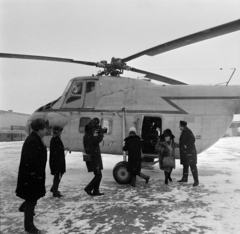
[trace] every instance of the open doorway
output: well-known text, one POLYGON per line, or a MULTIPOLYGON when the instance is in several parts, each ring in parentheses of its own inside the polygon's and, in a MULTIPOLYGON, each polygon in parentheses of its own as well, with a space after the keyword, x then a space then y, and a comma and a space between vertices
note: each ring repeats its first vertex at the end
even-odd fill
POLYGON ((156 155, 155 148, 156 143, 162 132, 162 120, 160 117, 144 116, 142 124, 142 128, 141 137, 143 141, 143 145, 144 145, 142 150, 143 154, 156 155))

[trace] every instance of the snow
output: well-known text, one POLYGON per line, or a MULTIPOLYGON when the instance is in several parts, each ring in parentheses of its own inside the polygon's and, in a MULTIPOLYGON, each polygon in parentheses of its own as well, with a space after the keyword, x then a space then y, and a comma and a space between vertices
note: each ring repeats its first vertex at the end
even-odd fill
MULTIPOLYGON (((200 186, 192 188, 193 180, 190 172, 189 183, 180 184, 176 181, 181 178, 182 168, 177 159, 176 168, 172 173, 173 182, 166 186, 164 182, 164 173, 160 171, 157 164, 153 166, 145 165, 142 172, 151 176, 148 184, 138 177, 136 189, 126 185, 118 185, 112 177, 112 169, 122 158, 121 156, 109 155, 103 155, 104 170, 101 190, 106 195, 98 197, 90 197, 83 190, 86 185, 93 177, 93 173, 88 173, 85 164, 82 159, 81 153, 75 153, 67 154, 67 171, 60 184, 60 191, 65 195, 61 199, 53 197, 49 191, 53 178, 50 173, 48 164, 46 169, 47 175, 46 184, 47 192, 45 197, 39 200, 35 210, 36 215, 34 221, 36 226, 48 234, 98 234, 102 233, 111 234, 115 233, 132 234, 187 234, 191 233, 208 234, 212 233, 223 234, 234 234, 239 233, 240 225, 239 219, 240 215, 240 185, 239 181, 240 175, 240 137, 221 138, 216 144, 198 156, 198 165, 200 186)), ((0 146, 1 196, 1 233, 24 233, 23 224, 23 214, 17 210, 23 200, 15 196, 16 183, 21 149, 23 142, 1 142, 0 146)))

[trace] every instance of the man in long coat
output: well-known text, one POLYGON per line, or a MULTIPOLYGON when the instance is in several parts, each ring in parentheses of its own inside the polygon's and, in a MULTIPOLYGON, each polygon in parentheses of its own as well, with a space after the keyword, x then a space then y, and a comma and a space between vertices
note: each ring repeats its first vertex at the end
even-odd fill
POLYGON ((197 163, 197 153, 195 145, 195 138, 192 132, 187 126, 187 122, 183 121, 180 121, 180 123, 179 127, 182 132, 181 133, 179 141, 180 155, 180 162, 183 166, 183 174, 182 179, 177 182, 186 182, 188 181, 188 177, 189 165, 194 179, 194 183, 193 186, 198 186, 199 184, 198 176, 197 163))
POLYGON ((100 122, 98 118, 94 118, 94 119, 90 121, 90 123, 85 126, 85 134, 83 139, 83 143, 85 151, 86 154, 90 154, 92 159, 91 161, 87 161, 86 164, 88 171, 89 172, 93 172, 95 176, 94 177, 90 183, 84 189, 87 194, 91 196, 99 196, 104 195, 104 193, 100 193, 99 189, 102 177, 102 173, 101 170, 103 170, 103 166, 100 148, 99 144, 103 139, 104 135, 101 127, 99 124, 100 122))
POLYGON ((26 201, 20 206, 19 211, 24 212, 24 226, 25 230, 29 233, 40 233, 40 230, 37 229, 33 223, 34 209, 37 203, 37 200, 44 196, 46 192, 45 185, 45 171, 47 159, 47 152, 46 147, 43 141, 43 136, 45 136, 47 131, 48 122, 43 119, 39 118, 32 121, 31 125, 32 131, 25 141, 22 148, 20 163, 17 182, 16 195, 26 201))
POLYGON ((54 126, 53 129, 53 137, 51 138, 50 145, 50 153, 49 164, 52 176, 53 174, 54 176, 52 189, 51 187, 50 191, 53 192, 53 197, 58 197, 59 199, 62 195, 58 190, 59 184, 63 175, 66 171, 66 163, 65 158, 64 147, 63 143, 61 139, 61 133, 63 129, 61 126, 54 126))

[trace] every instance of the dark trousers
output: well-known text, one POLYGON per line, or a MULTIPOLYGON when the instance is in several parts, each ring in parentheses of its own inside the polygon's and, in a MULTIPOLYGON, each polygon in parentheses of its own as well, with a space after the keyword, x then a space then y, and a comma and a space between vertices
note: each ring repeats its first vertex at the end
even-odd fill
POLYGON ((187 178, 186 179, 188 178, 188 174, 189 168, 190 167, 194 180, 194 181, 198 181, 198 172, 197 165, 195 164, 193 165, 183 165, 183 178, 187 178))
POLYGON ((172 167, 169 172, 165 171, 164 172, 165 176, 165 180, 166 180, 170 178, 171 178, 171 174, 173 169, 172 167))
POLYGON ((37 200, 33 200, 29 201, 27 200, 25 201, 24 210, 24 224, 25 230, 28 230, 31 226, 35 225, 33 224, 34 210, 37 203, 37 200))
POLYGON ((98 171, 94 171, 94 175, 95 175, 93 179, 91 181, 86 187, 86 189, 92 191, 93 189, 93 193, 97 193, 99 192, 100 182, 101 184, 102 174, 100 170, 98 171))
POLYGON ((63 175, 62 173, 58 172, 56 172, 53 179, 53 187, 52 185, 53 194, 56 194, 58 192, 59 184, 63 175))

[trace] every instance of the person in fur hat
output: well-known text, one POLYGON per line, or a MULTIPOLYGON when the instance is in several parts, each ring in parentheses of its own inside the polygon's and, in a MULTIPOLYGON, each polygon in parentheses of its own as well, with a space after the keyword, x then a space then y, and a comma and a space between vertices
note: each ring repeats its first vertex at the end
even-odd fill
POLYGON ((131 186, 135 187, 136 185, 136 175, 140 176, 141 178, 145 179, 146 183, 148 183, 150 176, 144 175, 146 174, 141 173, 141 147, 142 149, 141 139, 136 133, 136 129, 133 127, 132 126, 129 130, 129 135, 128 137, 124 139, 125 143, 124 148, 123 146, 123 151, 127 151, 128 153, 128 163, 127 168, 128 172, 130 172, 132 176, 131 186))
POLYGON ((152 164, 159 162, 159 168, 164 171, 165 177, 165 184, 168 185, 168 181, 172 182, 171 174, 173 169, 175 168, 175 148, 178 147, 178 144, 174 142, 174 140, 175 136, 172 133, 170 129, 166 129, 161 136, 157 143, 155 147, 155 150, 158 152, 159 160, 156 161, 152 164), (172 161, 173 164, 171 165, 164 165, 164 160, 162 160, 166 157, 170 157, 172 161))

